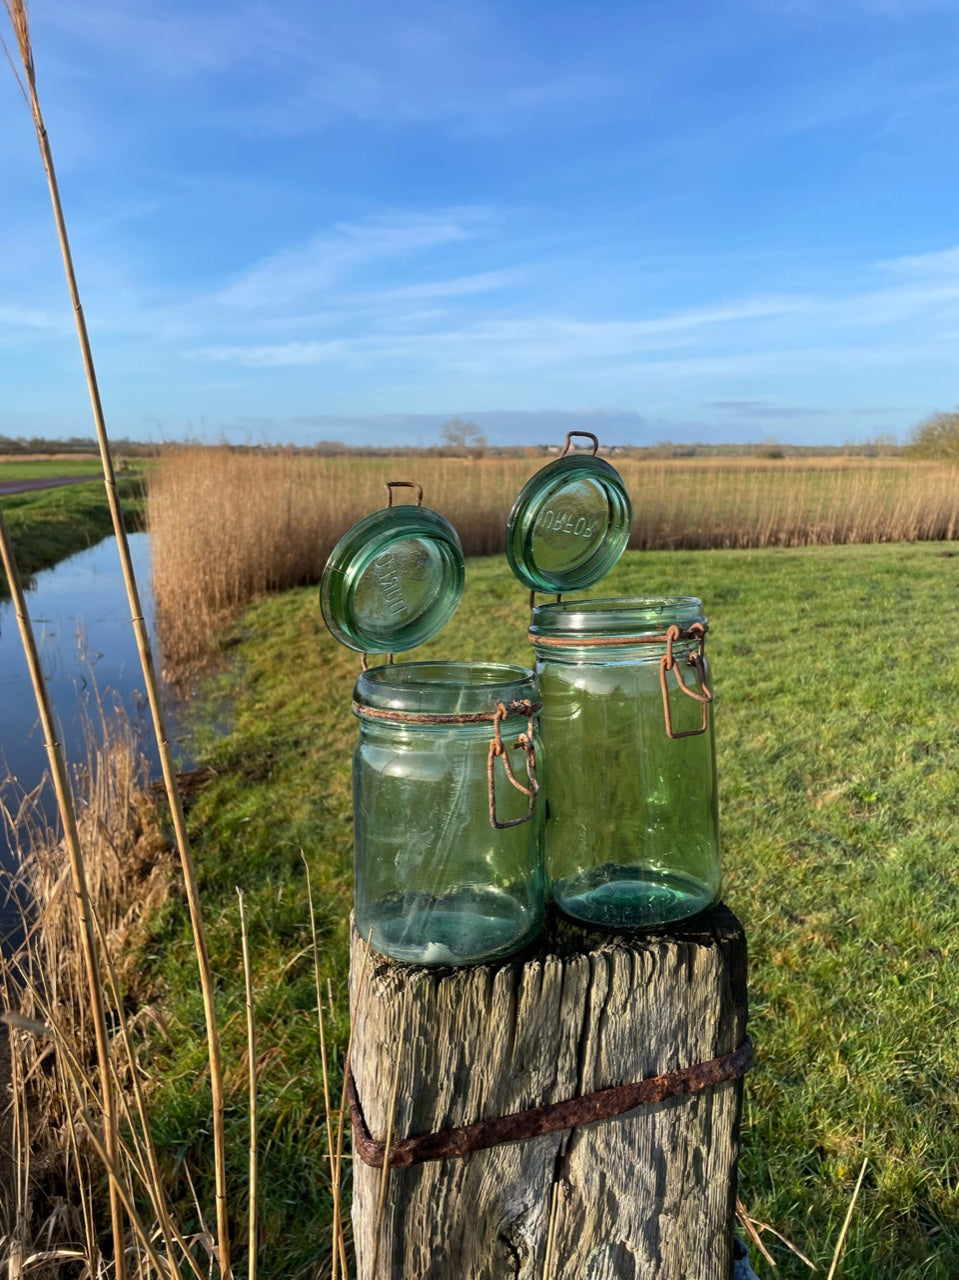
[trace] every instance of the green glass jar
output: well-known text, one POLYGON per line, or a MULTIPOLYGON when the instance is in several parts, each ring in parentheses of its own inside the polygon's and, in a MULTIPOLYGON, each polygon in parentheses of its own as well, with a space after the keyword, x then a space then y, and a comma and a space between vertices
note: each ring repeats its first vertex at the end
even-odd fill
POLYGON ((542 808, 537 802, 537 688, 533 672, 523 667, 465 662, 416 662, 371 668, 361 674, 355 686, 353 706, 361 731, 354 757, 355 922, 358 930, 375 950, 399 960, 422 965, 471 965, 518 951, 539 932, 543 921, 542 808))
POLYGON ((652 927, 692 916, 719 898, 720 878, 717 794, 710 684, 704 651, 707 625, 700 601, 689 596, 653 599, 587 599, 541 604, 533 608, 530 635, 535 650, 542 706, 542 734, 548 753, 543 783, 547 815, 545 842, 546 870, 557 905, 570 916, 592 924, 615 927, 652 927))

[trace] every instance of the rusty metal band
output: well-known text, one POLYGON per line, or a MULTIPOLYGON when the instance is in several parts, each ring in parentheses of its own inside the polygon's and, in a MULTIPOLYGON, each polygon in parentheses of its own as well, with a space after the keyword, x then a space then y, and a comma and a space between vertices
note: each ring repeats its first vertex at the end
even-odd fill
MULTIPOLYGON (((429 725, 460 725, 485 723, 496 724, 503 718, 498 708, 489 712, 437 714, 407 712, 385 708, 374 708, 363 705, 354 700, 352 706, 354 713, 360 717, 402 723, 429 725)), ((529 719, 539 713, 542 708, 542 703, 532 703, 526 699, 503 704, 507 716, 522 716, 529 719)))
MULTIPOLYGON (((666 645, 670 640, 670 634, 618 637, 549 637, 537 635, 530 631, 528 639, 535 646, 578 648, 651 645, 666 645)), ((703 641, 709 627, 699 623, 694 623, 687 629, 669 628, 676 633, 672 637, 673 641, 695 640, 703 641)))
POLYGON ((669 1098, 693 1094, 743 1076, 753 1064, 753 1048, 748 1034, 739 1049, 712 1060, 629 1084, 606 1089, 572 1099, 429 1134, 397 1139, 389 1144, 374 1140, 368 1131, 351 1069, 347 1082, 347 1093, 352 1122, 355 1152, 371 1167, 403 1167, 451 1156, 461 1156, 508 1142, 519 1141, 618 1116, 639 1106, 659 1103, 669 1098))

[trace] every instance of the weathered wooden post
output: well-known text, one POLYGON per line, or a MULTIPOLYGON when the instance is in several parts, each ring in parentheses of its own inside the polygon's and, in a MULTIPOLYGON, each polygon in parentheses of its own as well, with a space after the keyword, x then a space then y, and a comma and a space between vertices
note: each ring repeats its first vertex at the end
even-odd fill
POLYGON ((423 506, 419 485, 389 481, 387 507, 364 518, 336 544, 324 569, 319 602, 332 634, 365 656, 352 701, 361 731, 354 758, 355 922, 351 964, 352 1063, 349 1084, 354 1127, 354 1233, 361 1280, 731 1280, 741 1078, 751 1055, 746 1035, 745 942, 737 920, 720 905, 719 833, 706 617, 697 597, 581 598, 616 563, 630 536, 631 508, 624 484, 590 432, 570 432, 562 455, 531 477, 513 504, 506 530, 507 561, 531 597, 530 637, 537 671, 485 662, 391 661, 435 635, 455 610, 465 578, 462 545, 446 518, 423 506), (395 487, 417 490, 416 505, 392 506, 395 487), (589 456, 569 452, 573 435, 589 438, 589 456), (548 889, 556 910, 542 931, 548 889))
POLYGON ((742 1073, 747 1069, 745 940, 739 921, 722 905, 656 934, 594 932, 557 917, 533 950, 519 957, 471 968, 428 969, 398 963, 377 955, 354 933, 351 970, 354 1223, 358 1280, 685 1280, 731 1280, 742 1073))

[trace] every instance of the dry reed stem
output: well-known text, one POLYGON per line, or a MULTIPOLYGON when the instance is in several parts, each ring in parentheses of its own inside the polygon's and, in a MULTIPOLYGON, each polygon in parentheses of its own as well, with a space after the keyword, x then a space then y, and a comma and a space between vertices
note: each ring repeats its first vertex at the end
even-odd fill
MULTIPOLYGON (((47 757, 63 827, 78 910, 85 969, 94 1024, 105 1134, 105 1146, 111 1170, 117 1167, 119 1146, 115 1097, 111 1072, 111 1057, 100 965, 92 920, 92 910, 83 853, 80 842, 74 799, 67 775, 63 753, 58 742, 52 709, 14 552, 0 505, 0 554, 14 605, 18 627, 41 722, 47 757)), ((121 1207, 122 1192, 111 1171, 109 1197, 117 1280, 123 1280, 125 1273, 123 1222, 121 1207)))
POLYGON ((756 1224, 746 1210, 741 1200, 737 1196, 736 1203, 736 1217, 766 1261, 774 1268, 778 1265, 763 1243, 756 1226, 761 1226, 765 1224, 756 1224))
MULTIPOLYGON (((136 641, 157 739, 160 759, 183 870, 205 1010, 212 1097, 215 1176, 219 1264, 223 1280, 232 1279, 225 1165, 225 1127, 221 1061, 216 1020, 213 984, 196 878, 170 744, 167 737, 158 681, 120 505, 96 371, 79 292, 51 148, 40 105, 25 0, 3 0, 15 32, 26 76, 29 101, 48 187, 72 305, 91 404, 111 518, 116 538, 136 641)), ((123 1280, 122 1252, 117 1259, 117 1280, 123 1280)))
POLYGON ((258 1179, 256 1035, 254 1008, 252 971, 243 892, 237 887, 241 936, 246 1007, 249 1089, 249 1147, 248 1280, 256 1280, 257 1259, 258 1179))
POLYGON ((736 1216, 765 1259, 775 1268, 777 1264, 764 1245, 759 1232, 768 1231, 778 1239, 801 1261, 812 1271, 816 1271, 816 1266, 801 1250, 780 1232, 769 1224, 752 1218, 738 1196, 736 1202, 736 1216))
POLYGON ((138 1169, 140 1183, 146 1189, 169 1255, 173 1255, 175 1241, 198 1280, 204 1280, 203 1274, 169 1212, 165 1192, 140 1081, 139 1061, 130 1036, 128 1021, 123 1015, 123 1005, 118 976, 108 948, 104 941, 98 914, 94 906, 94 916, 107 968, 107 973, 117 1017, 116 1022, 128 1062, 130 1086, 133 1093, 139 1125, 134 1124, 121 1083, 117 1080, 118 1096, 124 1104, 128 1127, 135 1140, 141 1147, 146 1163, 138 1169))
MULTIPOLYGON (((0 1022, 30 1034, 48 1036, 55 1045, 57 1064, 62 1067, 70 1087, 63 1091, 64 1097, 72 1096, 79 1100, 75 1116, 83 1122, 86 1137, 110 1176, 112 1185, 116 1186, 128 1220, 154 1268, 156 1276, 172 1276, 177 1280, 183 1280, 181 1273, 171 1256, 164 1265, 153 1245, 151 1235, 146 1229, 137 1211, 133 1194, 124 1175, 124 1169, 119 1160, 115 1161, 99 1137, 96 1116, 83 1105, 82 1098, 93 1095, 92 1082, 70 1043, 52 1019, 44 1024, 8 1012, 0 1015, 0 1022)), ((121 1142, 117 1151, 129 1159, 129 1149, 121 1142)), ((95 1253, 86 1258, 87 1264, 91 1269, 95 1253)))
POLYGON ((834 1280, 841 1253, 861 1188, 868 1162, 868 1156, 863 1161, 844 1222, 836 1245, 831 1265, 826 1280, 834 1280))
MULTIPOLYGON (((322 993, 318 942, 310 870, 304 853, 301 849, 301 858, 304 864, 306 875, 318 1024, 320 1044, 326 1132, 333 1200, 334 1239, 333 1243, 332 1280, 338 1280, 338 1270, 340 1255, 337 1228, 340 1218, 340 1189, 338 1171, 335 1167, 333 1134, 329 1086, 329 1075, 324 1021, 322 1007, 322 993)), ((346 1272, 344 1259, 344 1280, 346 1272)))

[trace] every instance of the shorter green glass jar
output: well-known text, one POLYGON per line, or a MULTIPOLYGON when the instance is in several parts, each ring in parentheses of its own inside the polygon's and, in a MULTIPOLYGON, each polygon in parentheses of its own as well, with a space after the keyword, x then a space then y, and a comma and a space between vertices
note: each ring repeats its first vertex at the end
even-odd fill
POLYGON ((523 667, 467 662, 415 662, 371 668, 361 674, 355 686, 353 707, 361 732, 354 757, 355 924, 374 950, 402 961, 423 965, 468 965, 518 951, 539 932, 543 922, 542 807, 537 801, 537 687, 533 672, 523 667))
POLYGON ((718 899, 720 884, 717 791, 709 677, 704 652, 707 623, 699 600, 687 596, 653 599, 588 599, 542 604, 533 609, 530 636, 535 648, 542 706, 542 735, 548 750, 543 786, 547 813, 545 844, 546 869, 557 905, 570 916, 588 923, 613 927, 652 927, 694 915, 718 899))

